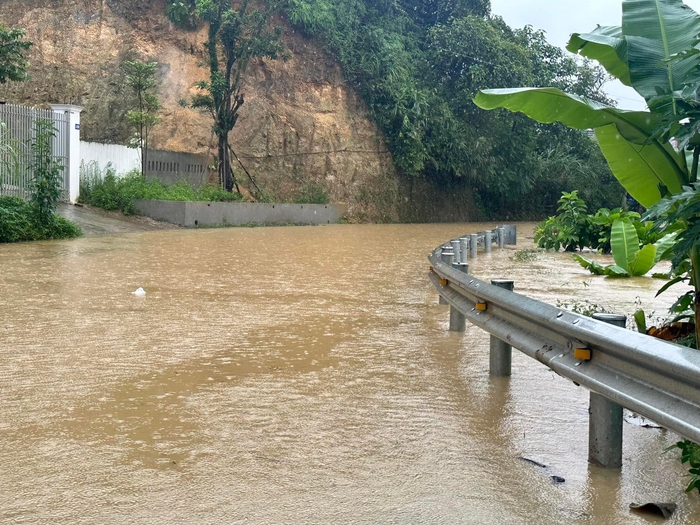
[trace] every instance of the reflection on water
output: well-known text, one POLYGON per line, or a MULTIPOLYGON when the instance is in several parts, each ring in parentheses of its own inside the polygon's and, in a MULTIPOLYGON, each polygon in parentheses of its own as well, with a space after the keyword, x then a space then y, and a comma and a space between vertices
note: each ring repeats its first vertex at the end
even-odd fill
MULTIPOLYGON (((668 432, 626 425, 622 473, 587 466, 587 393, 532 360, 515 353, 512 379, 488 378, 488 335, 469 325, 464 335, 447 332, 448 316, 427 279, 427 255, 436 244, 484 225, 345 226, 152 232, 0 247, 0 466, 0 521, 27 523, 597 523, 649 523, 628 511, 629 502, 676 501, 681 507, 670 523, 700 522, 698 497, 683 495, 683 471, 672 454, 661 453, 676 438, 668 432), (518 458, 524 456, 549 466, 544 470, 518 458), (130 294, 140 285, 148 292, 144 298, 130 294), (565 484, 552 483, 551 474, 566 478, 565 484)), ((511 263, 512 249, 481 256, 471 268, 479 278, 513 277, 517 291, 553 303, 582 297, 618 312, 633 312, 636 300, 649 311, 663 312, 675 294, 653 300, 659 282, 641 278, 614 281, 588 276, 565 254, 542 256, 529 263, 511 263)))

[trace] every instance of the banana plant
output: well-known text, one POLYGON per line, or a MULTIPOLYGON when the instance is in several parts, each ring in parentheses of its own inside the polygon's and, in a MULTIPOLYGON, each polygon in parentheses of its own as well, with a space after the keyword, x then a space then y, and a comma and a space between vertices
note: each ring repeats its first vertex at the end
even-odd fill
MULTIPOLYGON (((648 209, 666 197, 689 191, 700 191, 696 185, 700 158, 700 15, 678 0, 623 0, 622 5, 622 23, 620 27, 600 26, 588 33, 574 33, 570 39, 566 49, 600 63, 609 74, 635 89, 646 101, 649 111, 625 111, 587 100, 553 88, 492 89, 479 92, 473 102, 486 110, 501 108, 522 113, 542 123, 560 122, 575 129, 593 129, 599 145, 614 175, 629 194, 648 209), (672 136, 679 140, 679 149, 674 148, 669 141, 672 136)), ((700 239, 687 249, 690 264, 687 278, 694 287, 694 310, 700 320, 700 239)), ((700 321, 696 325, 698 342, 700 340, 700 321)))
POLYGON ((671 233, 666 235, 653 244, 646 244, 640 247, 640 243, 636 228, 628 217, 613 221, 611 233, 611 244, 613 257, 615 261, 614 265, 603 266, 592 260, 576 254, 573 258, 593 274, 615 277, 641 276, 646 274, 660 261, 663 256, 675 244, 676 233, 671 233))
MULTIPOLYGON (((700 33, 700 16, 679 0, 624 0, 622 4, 622 27, 599 27, 589 33, 574 33, 566 47, 570 51, 600 62, 607 72, 633 88, 647 101, 650 111, 629 111, 617 109, 551 88, 490 89, 479 92, 473 102, 483 109, 503 108, 523 113, 537 121, 545 123, 560 122, 575 129, 594 129, 598 143, 615 176, 633 197, 646 207, 650 207, 668 193, 679 193, 684 185, 696 181, 697 163, 692 166, 694 172, 690 173, 684 152, 675 150, 667 138, 685 130, 680 123, 686 116, 687 100, 682 100, 684 89, 688 98, 688 85, 697 85, 697 69, 700 65, 700 53, 694 52, 700 33)), ((685 143, 696 143, 700 155, 700 135, 696 134, 685 143)))

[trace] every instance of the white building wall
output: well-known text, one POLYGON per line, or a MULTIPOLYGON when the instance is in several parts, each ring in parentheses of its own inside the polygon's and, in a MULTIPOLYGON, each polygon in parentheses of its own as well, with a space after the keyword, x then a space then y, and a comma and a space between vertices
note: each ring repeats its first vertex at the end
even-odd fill
POLYGON ((134 169, 140 169, 140 156, 138 150, 121 145, 96 143, 81 141, 80 144, 81 166, 86 166, 91 163, 96 163, 103 172, 109 162, 115 170, 117 175, 121 176, 134 169))

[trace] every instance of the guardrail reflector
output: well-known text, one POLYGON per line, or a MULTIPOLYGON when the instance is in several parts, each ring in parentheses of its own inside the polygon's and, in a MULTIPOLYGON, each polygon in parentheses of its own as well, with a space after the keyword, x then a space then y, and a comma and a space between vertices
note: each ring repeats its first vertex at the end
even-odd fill
POLYGON ((583 360, 587 361, 591 359, 592 355, 592 353, 590 349, 586 348, 575 348, 574 351, 574 358, 576 359, 583 360))
POLYGON ((484 302, 477 302, 475 305, 475 309, 479 311, 486 311, 487 309, 487 304, 484 302))
POLYGON ((439 284, 443 286, 447 286, 448 284, 448 280, 446 279, 440 279, 439 284))

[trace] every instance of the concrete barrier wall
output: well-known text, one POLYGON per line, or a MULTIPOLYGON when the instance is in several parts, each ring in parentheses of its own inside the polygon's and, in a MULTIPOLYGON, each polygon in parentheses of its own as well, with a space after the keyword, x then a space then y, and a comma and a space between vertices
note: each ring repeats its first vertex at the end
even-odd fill
POLYGON ((195 202, 148 200, 135 200, 134 205, 134 213, 155 219, 187 227, 204 227, 208 226, 257 224, 264 225, 286 224, 307 225, 314 225, 338 223, 342 215, 346 213, 347 207, 342 205, 325 204, 275 204, 251 203, 195 202))

